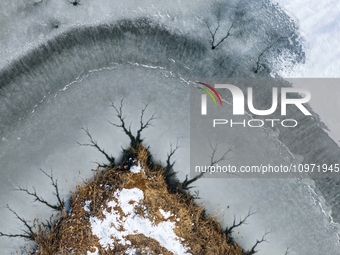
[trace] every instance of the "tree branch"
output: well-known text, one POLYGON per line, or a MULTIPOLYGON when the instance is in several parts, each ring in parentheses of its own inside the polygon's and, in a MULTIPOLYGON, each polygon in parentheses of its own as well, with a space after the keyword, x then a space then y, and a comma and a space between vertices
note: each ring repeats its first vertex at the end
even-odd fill
POLYGON ((263 65, 260 62, 261 59, 264 54, 269 50, 278 42, 282 39, 287 38, 289 37, 278 37, 278 38, 264 49, 257 58, 256 64, 256 68, 254 72, 257 73, 263 65))
POLYGON ((210 156, 211 159, 210 166, 212 166, 222 161, 227 159, 227 155, 232 151, 236 148, 234 147, 230 147, 220 158, 215 160, 215 155, 219 144, 217 141, 214 147, 212 145, 210 141, 209 143, 210 147, 212 150, 212 154, 210 156))
MULTIPOLYGON (((210 166, 212 166, 222 161, 227 159, 227 155, 236 147, 230 147, 219 159, 215 159, 214 160, 215 156, 217 150, 218 144, 217 142, 214 148, 211 143, 210 141, 209 143, 210 147, 212 150, 212 152, 210 156, 210 166)), ((193 187, 189 187, 190 184, 196 181, 204 176, 205 172, 201 172, 201 173, 190 179, 188 179, 188 175, 186 175, 186 177, 181 186, 185 189, 189 189, 193 187)))
POLYGON ((115 126, 115 127, 122 128, 124 132, 128 135, 131 141, 135 141, 135 137, 132 135, 131 130, 131 125, 127 130, 125 123, 125 117, 123 117, 123 113, 122 109, 124 98, 122 98, 120 103, 120 107, 118 108, 115 106, 113 102, 111 102, 111 106, 114 108, 121 123, 120 125, 113 123, 109 121, 109 123, 115 126))
POLYGON ((235 214, 234 217, 233 223, 231 227, 227 227, 224 232, 229 239, 234 229, 242 225, 243 224, 247 224, 246 222, 249 217, 257 213, 256 211, 252 212, 251 211, 250 209, 248 212, 248 213, 242 221, 240 218, 239 223, 236 224, 236 218, 235 214))
POLYGON ((46 175, 51 181, 51 183, 55 189, 55 195, 57 198, 58 202, 57 207, 60 208, 56 210, 62 211, 64 209, 65 201, 62 199, 61 198, 59 192, 58 183, 58 179, 54 180, 53 176, 53 172, 51 170, 51 175, 47 174, 46 172, 41 169, 39 170, 46 175))
POLYGON ((167 159, 166 163, 167 163, 166 167, 164 169, 165 174, 168 178, 169 177, 175 174, 175 172, 173 172, 173 167, 176 162, 176 160, 171 163, 171 159, 172 157, 179 148, 180 147, 177 142, 175 149, 174 150, 171 143, 170 146, 170 151, 167 155, 167 159))
POLYGON ((144 115, 147 108, 149 104, 146 104, 144 108, 143 108, 141 112, 140 123, 140 127, 138 131, 137 132, 136 140, 139 144, 140 143, 144 140, 142 138, 141 140, 141 135, 142 131, 148 127, 148 126, 152 126, 151 123, 155 118, 156 120, 155 113, 144 123, 143 120, 144 115))
POLYGON ((219 42, 215 44, 216 36, 217 33, 220 27, 220 24, 221 14, 219 11, 216 15, 217 23, 217 25, 214 31, 213 32, 207 21, 204 22, 211 36, 211 49, 213 50, 217 47, 226 39, 231 35, 230 32, 234 26, 235 22, 236 24, 236 19, 234 19, 231 25, 228 30, 226 35, 220 40, 219 41, 219 42))
MULTIPOLYGON (((226 39, 231 35, 230 32, 234 25, 236 21, 237 20, 234 20, 231 25, 228 31, 227 30, 227 35, 224 37, 215 45, 212 44, 212 48, 213 50, 217 47, 226 39)), ((216 31, 217 33, 217 30, 216 31)))
POLYGON ((22 230, 23 232, 23 234, 16 234, 6 233, 0 232, 0 236, 3 236, 11 238, 18 237, 24 238, 27 239, 34 241, 36 236, 36 234, 33 229, 34 229, 35 225, 35 221, 34 221, 32 226, 23 218, 18 215, 14 210, 10 208, 8 204, 7 203, 6 207, 9 211, 13 213, 16 217, 18 219, 22 222, 27 229, 28 230, 22 230))
POLYGON ((95 148, 105 156, 108 161, 109 161, 111 166, 114 166, 115 164, 115 158, 107 154, 104 150, 105 149, 100 148, 100 147, 97 142, 92 137, 88 129, 89 128, 86 128, 82 127, 83 131, 84 130, 90 141, 90 143, 88 144, 84 144, 77 142, 80 146, 90 146, 95 148))
POLYGON ((247 252, 246 251, 245 255, 252 255, 258 252, 259 251, 255 250, 257 246, 263 242, 267 242, 268 241, 264 238, 271 232, 264 232, 266 233, 262 236, 261 240, 257 240, 253 247, 247 252))
POLYGON ((215 49, 214 42, 215 44, 215 37, 218 30, 220 26, 219 22, 219 18, 218 20, 218 24, 214 32, 213 33, 208 23, 206 21, 205 23, 207 27, 209 32, 210 32, 212 39, 211 44, 211 48, 214 49, 215 49))
POLYGON ((117 114, 116 116, 117 116, 121 124, 116 124, 112 122, 108 122, 111 124, 116 127, 121 128, 122 128, 125 133, 130 139, 130 147, 135 148, 144 141, 141 137, 141 134, 143 130, 150 126, 151 126, 151 122, 156 118, 154 113, 145 123, 143 119, 145 112, 148 106, 148 104, 143 108, 141 112, 140 123, 140 127, 137 131, 137 132, 136 136, 133 135, 131 131, 131 124, 129 128, 126 127, 125 119, 125 115, 123 118, 123 109, 122 111, 123 104, 123 100, 122 98, 120 104, 119 108, 115 106, 113 102, 111 102, 111 105, 115 110, 117 114))
POLYGON ((181 186, 183 187, 181 188, 188 189, 192 188, 193 187, 188 186, 192 183, 196 181, 202 177, 203 177, 204 173, 205 172, 201 172, 201 173, 194 177, 189 180, 188 177, 188 175, 186 175, 186 177, 184 181, 183 181, 181 186))
POLYGON ((289 248, 288 246, 284 255, 288 255, 290 252, 289 253, 289 248))
POLYGON ((42 203, 51 208, 58 211, 62 211, 64 208, 65 203, 63 199, 62 200, 59 193, 58 182, 56 179, 55 181, 51 172, 51 175, 47 174, 46 172, 41 169, 39 170, 46 175, 50 179, 52 184, 55 189, 55 193, 54 194, 56 197, 58 201, 59 202, 55 205, 51 204, 41 197, 37 195, 35 188, 33 186, 33 192, 28 190, 28 189, 18 186, 18 188, 16 188, 13 190, 25 192, 27 194, 34 197, 35 198, 34 202, 35 201, 42 203))

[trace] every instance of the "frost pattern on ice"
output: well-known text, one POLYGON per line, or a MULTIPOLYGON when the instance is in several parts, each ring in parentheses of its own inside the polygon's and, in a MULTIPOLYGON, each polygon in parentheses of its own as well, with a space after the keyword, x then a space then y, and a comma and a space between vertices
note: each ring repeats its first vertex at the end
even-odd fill
MULTIPOLYGON (((168 220, 161 222, 157 225, 149 219, 142 217, 136 213, 135 206, 139 204, 144 197, 143 191, 137 188, 130 189, 117 190, 114 194, 117 201, 111 201, 106 205, 111 208, 110 212, 106 209, 103 210, 104 219, 102 220, 96 217, 90 217, 90 221, 92 232, 95 235, 99 238, 99 242, 103 248, 109 249, 114 249, 114 243, 113 236, 121 245, 131 245, 131 241, 124 239, 128 235, 144 234, 147 237, 155 239, 162 246, 175 254, 189 255, 186 248, 180 243, 179 238, 174 232, 175 223, 168 220), (116 207, 120 207, 124 215, 122 215, 116 207)), ((170 213, 162 211, 166 216, 170 213)))

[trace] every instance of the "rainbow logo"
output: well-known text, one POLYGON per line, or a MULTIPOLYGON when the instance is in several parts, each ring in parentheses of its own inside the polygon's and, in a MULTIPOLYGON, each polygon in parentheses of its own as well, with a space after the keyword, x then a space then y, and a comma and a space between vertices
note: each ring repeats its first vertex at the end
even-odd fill
POLYGON ((222 106, 222 101, 221 97, 217 91, 210 85, 202 82, 195 82, 201 85, 202 85, 206 87, 199 87, 199 89, 203 91, 211 98, 215 105, 217 104, 217 100, 215 99, 217 98, 221 106, 222 106), (215 94, 216 98, 214 97, 215 94))
POLYGON ((211 98, 215 105, 217 105, 217 101, 218 100, 221 106, 223 105, 221 97, 219 94, 215 89, 215 88, 208 84, 201 82, 195 82, 201 85, 198 89, 199 89, 205 92, 206 94, 202 94, 201 99, 201 113, 202 115, 206 115, 207 113, 207 95, 211 98), (217 98, 217 100, 215 99, 217 98))
POLYGON ((201 99, 201 113, 202 115, 206 115, 207 113, 207 95, 211 98, 215 105, 217 105, 217 101, 218 100, 221 106, 223 105, 221 97, 219 94, 215 89, 215 88, 208 84, 201 82, 197 82, 195 83, 202 85, 197 89, 199 89, 205 92, 206 94, 202 94, 201 99), (217 98, 217 100, 215 99, 217 98))

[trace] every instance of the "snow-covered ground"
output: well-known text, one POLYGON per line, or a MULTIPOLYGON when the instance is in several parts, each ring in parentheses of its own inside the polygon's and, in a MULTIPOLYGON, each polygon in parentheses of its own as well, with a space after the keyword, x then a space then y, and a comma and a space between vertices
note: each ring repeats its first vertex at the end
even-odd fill
MULTIPOLYGON (((131 246, 131 241, 125 239, 129 235, 141 234, 147 237, 155 240, 163 247, 176 254, 190 255, 185 247, 181 244, 180 239, 174 232, 174 228, 176 228, 175 222, 167 220, 171 214, 170 212, 166 212, 160 208, 160 212, 163 216, 165 220, 157 224, 149 219, 139 215, 135 209, 137 205, 141 204, 144 197, 144 193, 140 188, 124 189, 115 191, 114 196, 116 200, 109 201, 103 210, 104 219, 93 216, 90 216, 91 229, 93 234, 97 236, 101 245, 105 249, 114 249, 114 241, 112 237, 119 243, 125 246, 131 246)), ((130 172, 137 174, 143 171, 139 162, 138 165, 130 168, 130 172)), ((91 202, 90 200, 85 201, 84 211, 90 212, 91 202)), ((127 251, 126 254, 131 254, 131 251, 127 251)), ((175 220, 180 221, 180 217, 175 220)), ((98 247, 94 248, 98 251, 98 247)), ((147 211, 144 212, 148 215, 147 211)))
POLYGON ((104 220, 97 217, 90 217, 92 233, 97 236, 102 247, 106 249, 114 249, 114 241, 112 237, 119 243, 125 246, 131 245, 131 241, 125 239, 129 235, 141 234, 147 237, 155 240, 163 247, 176 254, 190 255, 185 247, 181 244, 180 239, 175 233, 176 223, 166 219, 158 224, 156 224, 149 219, 143 217, 136 212, 135 207, 144 199, 144 192, 136 187, 131 189, 127 189, 117 190, 114 194, 118 201, 112 200, 106 206, 111 210, 103 209, 104 220), (122 217, 121 213, 118 209, 122 210, 124 216, 122 217))
POLYGON ((283 69, 279 72, 282 77, 289 78, 317 78, 307 80, 293 81, 296 87, 303 87, 309 90, 312 94, 312 98, 310 104, 315 111, 320 115, 321 119, 330 130, 329 135, 340 146, 340 123, 339 119, 340 105, 340 79, 325 79, 328 78, 340 78, 340 2, 335 0, 320 1, 314 0, 302 0, 296 1, 276 0, 272 0, 273 3, 278 3, 295 21, 299 26, 299 31, 303 39, 303 44, 306 55, 306 63, 300 65, 296 65, 293 69, 283 69))

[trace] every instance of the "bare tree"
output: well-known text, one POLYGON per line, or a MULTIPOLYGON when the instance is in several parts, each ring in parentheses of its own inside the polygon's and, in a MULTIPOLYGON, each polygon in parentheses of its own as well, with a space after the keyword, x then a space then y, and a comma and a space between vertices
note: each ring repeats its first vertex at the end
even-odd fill
POLYGON ((46 229, 50 231, 52 230, 55 225, 54 217, 53 213, 48 220, 46 218, 45 222, 41 222, 42 226, 46 229))
POLYGON ((203 21, 209 32, 211 37, 210 43, 212 51, 222 44, 225 40, 231 36, 238 36, 241 31, 235 28, 239 28, 238 23, 242 20, 245 15, 244 8, 240 7, 239 3, 237 6, 230 5, 225 2, 221 2, 213 4, 212 11, 211 15, 203 21))
POLYGON ((131 129, 131 123, 128 129, 126 126, 125 119, 126 116, 123 116, 123 108, 122 110, 124 98, 123 100, 122 98, 120 104, 119 108, 115 106, 115 105, 112 101, 111 105, 115 110, 117 114, 116 116, 117 116, 120 122, 120 124, 116 124, 112 122, 109 123, 116 127, 122 128, 125 133, 130 139, 130 147, 133 148, 137 148, 139 144, 143 143, 143 138, 141 138, 142 131, 150 126, 152 126, 151 122, 156 119, 155 113, 146 121, 144 121, 144 115, 146 110, 148 106, 148 104, 142 109, 140 119, 140 126, 138 130, 137 131, 136 135, 133 135, 131 129))
POLYGON ((284 255, 288 255, 290 252, 289 253, 289 248, 288 246, 284 255))
POLYGON ((259 73, 258 72, 261 68, 265 68, 265 67, 262 63, 261 65, 261 60, 265 53, 267 52, 275 46, 279 41, 284 39, 288 39, 288 37, 278 37, 277 39, 271 42, 268 46, 264 48, 258 56, 256 62, 256 67, 254 71, 255 73, 259 73))
MULTIPOLYGON (((234 35, 230 32, 235 28, 236 23, 241 19, 244 14, 236 9, 234 14, 234 18, 229 27, 224 34, 222 38, 218 40, 217 37, 218 34, 221 34, 220 29, 221 28, 222 16, 223 7, 220 4, 215 11, 214 10, 216 20, 216 24, 215 28, 210 28, 212 27, 207 20, 205 21, 204 22, 210 34, 211 38, 211 49, 213 50, 217 48, 222 42, 228 38, 228 37, 234 35)), ((262 61, 261 60, 266 53, 271 49, 280 41, 294 36, 294 34, 293 34, 289 36, 279 36, 279 35, 270 42, 269 43, 260 53, 255 61, 256 61, 256 67, 254 71, 256 73, 258 73, 260 69, 265 68, 266 68, 264 64, 260 62, 262 61)), ((236 32, 235 36, 238 33, 236 32)))
MULTIPOLYGON (((144 120, 144 116, 146 111, 148 107, 147 103, 143 109, 142 108, 139 124, 140 122, 140 126, 135 136, 131 130, 131 123, 129 127, 126 126, 125 117, 127 116, 123 116, 123 104, 124 100, 122 97, 118 108, 112 101, 110 105, 116 112, 116 116, 119 120, 121 124, 112 123, 114 122, 109 121, 110 124, 116 127, 122 128, 123 132, 130 138, 130 148, 126 149, 122 148, 124 153, 125 157, 123 161, 130 158, 130 152, 135 149, 143 142, 143 138, 141 136, 143 130, 150 126, 152 126, 151 122, 156 118, 154 113, 147 121, 144 120)), ((82 129, 84 130, 89 139, 89 143, 77 143, 81 146, 88 146, 96 148, 99 152, 103 154, 109 162, 108 166, 104 164, 104 165, 97 163, 98 167, 112 167, 116 166, 115 158, 107 153, 104 149, 99 146, 97 141, 93 138, 88 129, 83 127, 82 129)), ((123 162, 124 165, 127 162, 123 162)))
POLYGON ((188 186, 192 183, 196 181, 202 177, 203 177, 204 173, 202 171, 200 174, 190 179, 188 179, 188 175, 186 175, 186 177, 184 181, 182 183, 182 188, 186 190, 191 189, 189 188, 193 188, 190 186, 188 186))
MULTIPOLYGON (((44 222, 40 222, 37 217, 32 221, 27 221, 24 217, 18 216, 20 215, 6 204, 6 207, 23 225, 25 227, 20 229, 21 233, 14 234, 10 233, 5 233, 0 231, 0 237, 17 238, 23 238, 27 240, 36 241, 43 232, 47 231, 51 231, 56 224, 62 220, 62 216, 56 221, 53 214, 51 215, 49 220, 45 220, 44 222)), ((51 183, 54 188, 54 195, 57 199, 57 203, 53 204, 49 202, 37 194, 37 192, 33 186, 33 191, 19 186, 13 190, 15 190, 23 192, 33 197, 35 202, 38 202, 43 204, 54 210, 58 211, 58 215, 61 216, 64 211, 65 207, 65 201, 61 197, 59 191, 58 181, 53 178, 52 170, 50 175, 41 169, 39 170, 50 179, 51 183)), ((30 247, 21 247, 21 250, 16 254, 35 254, 36 250, 35 246, 30 247)))
POLYGON ((166 177, 171 177, 177 173, 173 171, 173 167, 176 162, 176 160, 172 161, 171 160, 172 157, 176 152, 179 148, 178 142, 175 147, 174 150, 172 144, 170 144, 170 151, 167 155, 167 159, 166 161, 167 165, 165 166, 164 170, 166 177))
POLYGON ((205 24, 207 27, 210 33, 211 37, 211 49, 213 50, 221 44, 224 40, 228 38, 231 34, 230 32, 232 28, 233 28, 236 21, 236 20, 233 21, 230 26, 225 36, 216 43, 216 35, 220 27, 220 15, 218 15, 217 18, 217 25, 215 29, 211 29, 208 23, 209 22, 205 22, 205 24))
POLYGON ((253 212, 249 210, 248 213, 241 221, 241 218, 237 224, 236 221, 236 217, 234 214, 234 218, 233 223, 230 227, 226 227, 226 229, 222 232, 226 234, 227 242, 231 244, 234 243, 234 238, 233 240, 232 236, 231 236, 235 228, 242 226, 240 225, 245 225, 248 223, 246 222, 249 217, 257 213, 256 211, 253 212))
MULTIPOLYGON (((110 106, 113 107, 116 113, 116 116, 119 120, 119 124, 109 121, 110 124, 116 127, 121 128, 124 133, 129 137, 130 141, 130 148, 126 149, 122 147, 122 151, 124 152, 123 160, 120 163, 123 169, 127 169, 130 163, 130 159, 134 157, 134 152, 133 154, 134 149, 137 149, 139 145, 143 142, 143 138, 141 137, 142 133, 147 127, 152 126, 152 121, 156 118, 154 113, 148 120, 144 121, 146 111, 148 107, 148 103, 141 111, 141 114, 139 122, 140 126, 135 135, 131 132, 131 123, 128 128, 125 121, 125 116, 123 116, 123 106, 124 98, 122 98, 118 107, 112 101, 110 106)), ((78 143, 79 145, 84 146, 88 146, 96 148, 99 152, 103 154, 109 162, 109 165, 96 163, 99 167, 115 167, 116 165, 115 158, 108 154, 104 149, 99 146, 97 141, 93 138, 88 129, 83 127, 82 129, 84 130, 89 139, 89 143, 78 143)), ((151 157, 149 154, 148 163, 152 164, 151 157)), ((167 167, 171 167, 170 165, 167 167)))
POLYGON ((80 0, 72 0, 74 1, 70 1, 68 2, 74 6, 77 6, 81 5, 80 2, 80 0))
MULTIPOLYGON (((219 143, 217 141, 214 147, 211 143, 211 141, 209 144, 212 151, 211 155, 210 156, 210 166, 212 166, 218 163, 227 159, 227 155, 236 147, 230 147, 222 156, 217 159, 215 159, 215 158, 219 143)), ((188 186, 191 184, 204 176, 205 172, 201 172, 201 173, 194 177, 190 179, 188 179, 188 175, 186 175, 186 177, 184 181, 182 183, 182 188, 185 189, 189 189, 193 187, 188 186)))
MULTIPOLYGON (((242 225, 246 225, 247 223, 247 219, 258 212, 249 210, 248 213, 241 221, 241 218, 237 224, 236 222, 236 218, 235 214, 234 217, 233 224, 229 227, 226 228, 223 233, 227 234, 226 235, 227 241, 229 244, 233 244, 234 243, 234 239, 231 236, 235 228, 239 227, 242 225)), ((251 249, 245 252, 243 252, 243 255, 252 255, 258 252, 257 251, 256 249, 258 245, 264 242, 266 242, 268 241, 264 238, 271 232, 267 232, 267 230, 260 240, 256 240, 256 242, 252 247, 251 249)), ((288 255, 288 252, 289 248, 287 248, 285 255, 288 255)))
MULTIPOLYGON (((82 129, 84 130, 89 139, 90 143, 86 144, 84 144, 77 142, 80 146, 90 146, 95 148, 104 155, 109 162, 109 166, 113 167, 114 165, 115 167, 115 158, 107 154, 104 149, 103 149, 98 145, 97 141, 94 140, 91 135, 88 129, 83 127, 82 129)), ((101 165, 97 164, 100 166, 103 166, 101 165)))
POLYGON ((250 250, 244 253, 244 255, 252 255, 258 252, 259 251, 255 250, 258 245, 264 242, 266 242, 268 241, 264 238, 271 232, 264 232, 266 233, 262 236, 261 240, 257 240, 256 242, 250 250))
POLYGON ((48 177, 51 181, 51 183, 55 190, 55 192, 54 194, 57 199, 57 203, 56 204, 52 204, 48 202, 48 201, 41 197, 36 193, 36 191, 35 187, 32 187, 33 191, 29 191, 27 188, 23 188, 19 186, 13 190, 15 190, 24 192, 27 194, 34 197, 35 198, 34 201, 36 201, 46 205, 47 206, 57 211, 63 211, 63 210, 65 207, 65 201, 60 197, 58 184, 58 180, 54 180, 53 175, 51 170, 51 174, 47 174, 46 172, 41 169, 39 170, 48 177))
MULTIPOLYGON (((250 28, 249 24, 256 23, 257 20, 253 18, 251 14, 250 15, 241 3, 234 7, 232 4, 220 3, 214 4, 209 16, 203 22, 207 29, 210 35, 210 39, 211 49, 214 50, 230 37, 240 38, 246 39, 244 33, 249 33, 252 37, 252 32, 257 28, 250 28)), ((266 70, 270 69, 263 63, 264 56, 280 42, 289 41, 289 45, 293 45, 292 40, 296 35, 296 30, 291 29, 287 32, 282 32, 270 35, 269 32, 273 32, 276 27, 272 24, 265 27, 266 33, 262 35, 266 38, 269 36, 268 40, 264 47, 254 59, 256 66, 253 67, 253 71, 257 73, 262 69, 266 70)), ((296 55, 296 61, 299 61, 298 58, 300 54, 296 55)))
POLYGON ((212 166, 220 162, 228 159, 227 157, 229 153, 230 153, 236 148, 233 146, 228 148, 225 152, 220 158, 216 159, 215 158, 216 153, 218 148, 219 142, 216 142, 214 146, 209 142, 210 147, 212 151, 211 156, 210 154, 211 163, 210 161, 210 166, 212 166))
POLYGON ((224 232, 227 236, 230 236, 234 230, 235 228, 239 227, 244 224, 245 225, 248 223, 246 222, 249 217, 257 213, 256 211, 252 212, 253 211, 249 210, 248 213, 241 221, 241 218, 237 224, 236 221, 236 217, 234 214, 234 218, 232 226, 228 227, 227 226, 224 232))
POLYGON ((19 234, 16 234, 6 233, 0 232, 0 236, 2 236, 12 238, 18 237, 34 241, 36 237, 35 229, 36 227, 37 219, 34 219, 34 220, 31 226, 29 223, 29 221, 18 215, 14 210, 10 208, 8 204, 7 203, 6 207, 10 212, 14 214, 17 219, 22 222, 25 228, 26 229, 19 229, 23 232, 19 234))

